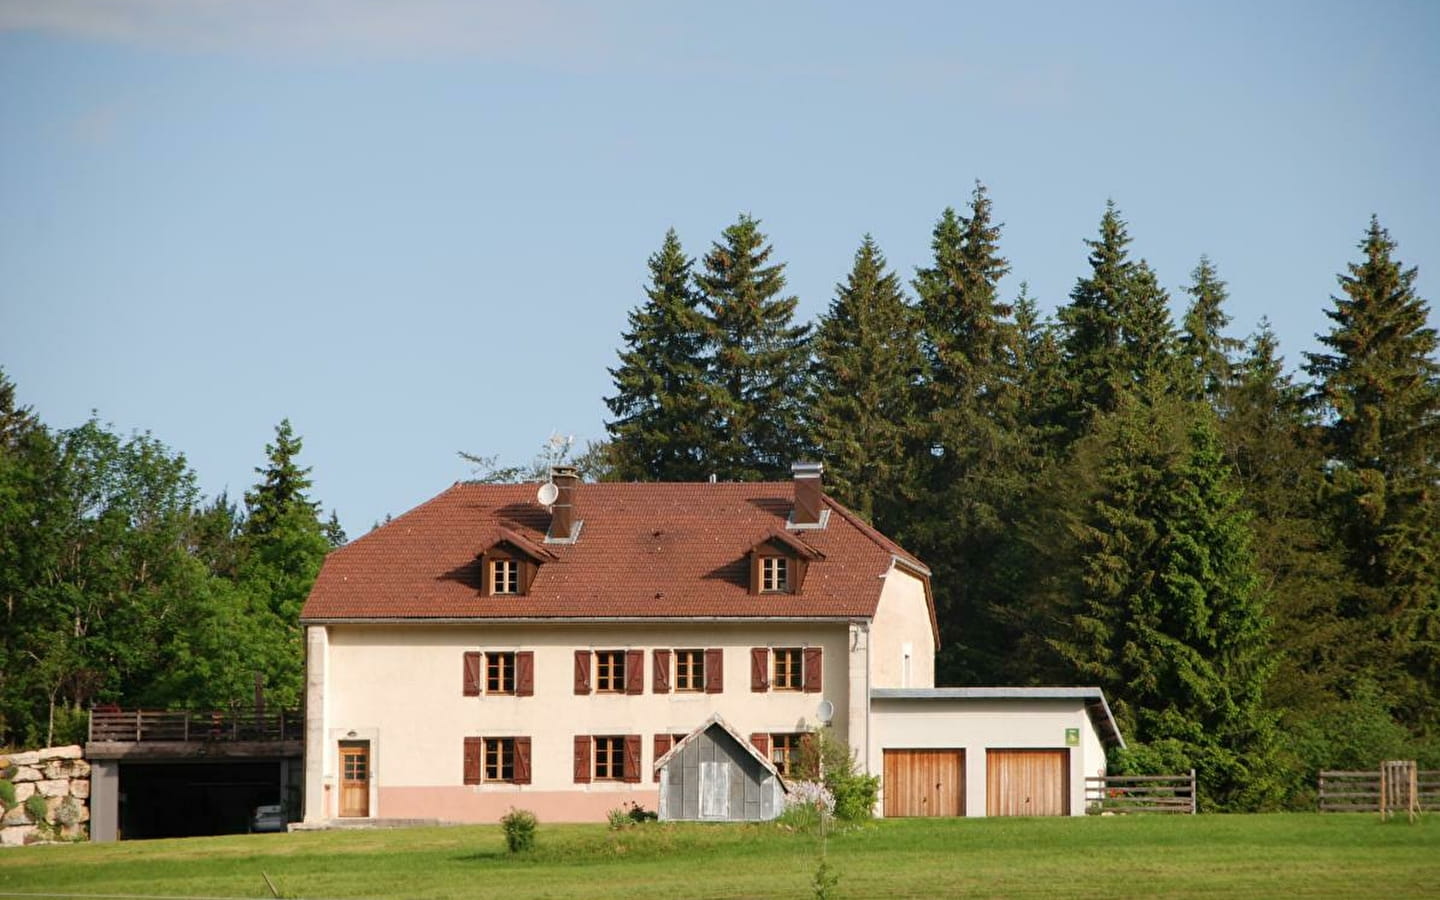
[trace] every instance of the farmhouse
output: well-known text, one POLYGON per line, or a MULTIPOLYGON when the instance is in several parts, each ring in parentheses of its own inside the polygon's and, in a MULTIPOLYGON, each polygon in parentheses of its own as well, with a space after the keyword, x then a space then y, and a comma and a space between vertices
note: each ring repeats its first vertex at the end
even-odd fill
POLYGON ((797 464, 789 483, 581 483, 573 469, 559 466, 545 485, 461 484, 329 555, 302 613, 307 649, 304 818, 433 818, 492 822, 514 805, 552 821, 593 821, 629 801, 654 810, 672 796, 712 797, 703 816, 678 799, 661 810, 680 818, 758 817, 767 769, 781 787, 803 735, 821 726, 850 746, 861 769, 883 775, 881 812, 888 815, 1080 814, 1084 775, 1104 771, 1103 743, 1120 741, 1102 696, 1095 689, 935 689, 932 678, 937 632, 927 566, 823 493, 819 464, 797 464), (739 800, 728 802, 705 777, 733 779, 739 800), (664 793, 655 763, 688 760, 668 767, 664 793))

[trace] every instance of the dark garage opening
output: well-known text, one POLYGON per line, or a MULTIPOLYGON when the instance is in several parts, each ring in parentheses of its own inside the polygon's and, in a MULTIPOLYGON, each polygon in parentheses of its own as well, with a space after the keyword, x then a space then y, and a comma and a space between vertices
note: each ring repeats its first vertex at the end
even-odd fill
POLYGON ((281 762, 209 762, 121 763, 119 780, 120 800, 119 810, 120 838, 127 839, 165 838, 245 833, 248 829, 250 816, 257 805, 281 803, 281 762))

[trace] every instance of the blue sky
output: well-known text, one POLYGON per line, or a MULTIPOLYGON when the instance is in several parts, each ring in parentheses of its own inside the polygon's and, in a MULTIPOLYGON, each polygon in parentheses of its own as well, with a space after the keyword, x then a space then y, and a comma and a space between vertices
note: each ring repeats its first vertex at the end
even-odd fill
POLYGON ((930 230, 945 205, 964 206, 976 178, 989 187, 1013 271, 1002 287, 1011 296, 1025 279, 1046 311, 1066 301, 1107 199, 1114 199, 1179 310, 1193 265, 1206 252, 1229 284, 1234 335, 1243 337, 1268 315, 1293 366, 1328 322, 1323 313, 1372 213, 1379 214, 1432 306, 1440 296, 1440 4, 1429 2, 1099 3, 632 3, 325 0, 0 0, 0 364, 48 425, 75 426, 93 410, 122 430, 145 429, 189 458, 207 494, 244 492, 281 417, 303 436, 318 499, 356 535, 472 474, 457 450, 527 462, 553 432, 600 440, 625 314, 642 301, 647 260, 671 225, 696 257, 743 211, 760 217, 808 322, 825 310, 867 231, 906 278, 928 260, 930 230))

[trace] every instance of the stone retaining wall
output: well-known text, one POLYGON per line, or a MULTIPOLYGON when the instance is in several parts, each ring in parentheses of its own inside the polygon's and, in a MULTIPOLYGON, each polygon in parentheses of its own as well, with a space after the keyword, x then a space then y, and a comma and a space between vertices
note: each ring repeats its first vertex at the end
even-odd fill
POLYGON ((90 767, 78 744, 17 753, 0 754, 0 831, 0 846, 16 846, 43 842, 85 840, 88 835, 90 784, 90 767), (43 802, 44 815, 37 815, 43 802))

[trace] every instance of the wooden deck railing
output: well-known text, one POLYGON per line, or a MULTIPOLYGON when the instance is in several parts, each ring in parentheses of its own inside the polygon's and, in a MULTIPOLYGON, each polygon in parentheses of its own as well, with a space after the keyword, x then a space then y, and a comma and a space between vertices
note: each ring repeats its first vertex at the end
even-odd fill
POLYGON ((206 711, 112 710, 91 710, 88 741, 95 742, 277 741, 300 740, 303 735, 303 720, 298 711, 288 710, 257 715, 253 712, 206 711))
MULTIPOLYGON (((1381 775, 1379 770, 1365 771, 1323 771, 1319 772, 1318 797, 1318 809, 1322 812, 1380 812, 1381 775)), ((1417 797, 1419 810, 1429 812, 1440 811, 1440 770, 1419 770, 1417 774, 1417 797)))
POLYGON ((1088 810, 1098 813, 1169 813, 1196 814, 1197 808, 1196 774, 1192 768, 1187 774, 1171 775, 1126 776, 1122 775, 1091 776, 1086 778, 1086 804, 1088 810))

